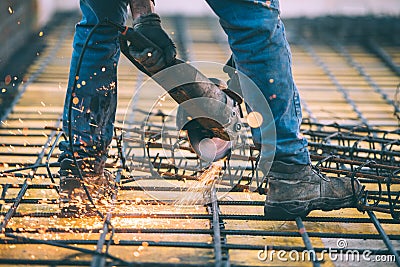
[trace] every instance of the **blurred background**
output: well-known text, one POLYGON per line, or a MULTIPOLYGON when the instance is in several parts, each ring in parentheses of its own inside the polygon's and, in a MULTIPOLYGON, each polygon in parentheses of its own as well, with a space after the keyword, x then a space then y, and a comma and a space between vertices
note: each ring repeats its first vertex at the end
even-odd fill
MULTIPOLYGON (((293 45, 299 40, 296 36, 300 35, 310 40, 326 40, 332 38, 343 43, 354 42, 361 44, 370 44, 372 40, 376 42, 389 44, 393 49, 388 49, 385 53, 393 54, 392 61, 397 62, 396 49, 400 36, 400 0, 349 0, 280 0, 281 16, 286 25, 289 42, 293 45)), ((70 18, 70 30, 73 31, 73 26, 79 19, 79 0, 0 0, 0 85, 2 89, 0 100, 0 115, 7 113, 12 107, 17 95, 21 93, 17 86, 24 78, 31 63, 42 57, 42 51, 51 44, 51 39, 47 38, 50 31, 58 26, 66 18, 70 18)), ((156 11, 165 18, 162 23, 170 30, 170 23, 175 24, 181 21, 186 21, 185 27, 193 28, 193 25, 202 20, 207 25, 198 24, 199 30, 191 33, 196 38, 195 43, 202 43, 206 41, 206 36, 200 35, 207 29, 211 35, 218 36, 216 42, 221 43, 226 43, 226 37, 219 26, 216 17, 208 6, 205 0, 180 1, 176 0, 156 0, 156 11), (190 18, 190 20, 175 20, 179 18, 190 18), (207 21, 212 21, 209 26, 207 21)), ((229 48, 225 46, 222 63, 229 54, 229 48)), ((205 47, 199 47, 200 51, 207 53, 205 47)), ((174 40, 182 47, 179 40, 174 40)), ((180 36, 171 36, 176 39, 180 36)), ((399 70, 394 66, 395 72, 399 70)), ((173 29, 169 32, 173 34, 173 29)), ((211 56, 215 62, 215 57, 211 56)), ((184 56, 181 52, 180 56, 184 56)))
MULTIPOLYGON (((400 15, 400 0, 383 0, 379 1, 373 0, 306 0, 302 1, 294 0, 280 0, 282 16, 283 18, 303 17, 301 16, 313 17, 331 15, 346 15, 350 16, 355 15, 370 15, 372 14, 381 16, 388 15, 400 15)), ((163 15, 169 15, 184 14, 188 16, 197 16, 212 15, 212 11, 208 6, 205 0, 191 0, 187 1, 175 0, 156 0, 156 11, 163 15)), ((79 0, 73 0, 65 1, 61 0, 36 0, 39 12, 38 23, 40 24, 45 23, 56 10, 71 10, 79 8, 79 0)), ((30 2, 25 0, 24 2, 30 2)))
MULTIPOLYGON (((65 1, 63 0, 2 0, 0 3, 0 40, 2 45, 0 48, 0 71, 10 56, 18 50, 26 40, 30 37, 30 33, 37 31, 46 25, 56 12, 66 12, 79 10, 79 0, 73 0, 65 1)), ((380 1, 370 0, 307 0, 303 1, 291 0, 283 0, 281 3, 281 16, 283 19, 305 17, 310 18, 328 16, 376 16, 381 17, 390 16, 394 16, 398 17, 400 13, 400 0, 384 0, 380 1)), ((158 0, 156 3, 156 11, 162 15, 169 16, 178 14, 190 17, 207 16, 214 16, 211 10, 204 0, 192 0, 188 1, 172 0, 158 0)))
MULTIPOLYGON (((8 58, 20 48, 25 41, 29 38, 31 33, 36 32, 47 25, 51 18, 58 12, 70 12, 79 10, 79 0, 2 0, 0 3, 0 39, 1 43, 0 52, 0 71, 3 67, 8 58)), ((373 0, 307 0, 303 1, 291 0, 282 0, 280 4, 281 6, 281 16, 283 19, 304 17, 311 18, 329 16, 345 16, 352 17, 356 16, 393 17, 399 17, 400 13, 400 0, 383 0, 379 1, 373 0)), ((188 1, 172 0, 156 0, 156 12, 162 15, 167 16, 181 15, 189 17, 214 16, 213 12, 208 6, 205 0, 192 0, 188 1)))

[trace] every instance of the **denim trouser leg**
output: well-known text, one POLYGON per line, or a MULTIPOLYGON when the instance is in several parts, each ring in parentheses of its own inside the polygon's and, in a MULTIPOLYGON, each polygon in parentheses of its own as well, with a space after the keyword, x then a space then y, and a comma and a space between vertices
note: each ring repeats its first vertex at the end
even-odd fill
MULTIPOLYGON (((275 159, 290 164, 306 164, 310 162, 306 139, 300 135, 299 130, 302 118, 299 94, 293 80, 291 68, 291 52, 285 36, 284 26, 279 17, 279 0, 266 1, 250 0, 206 0, 219 17, 221 25, 228 36, 229 43, 237 69, 249 77, 260 89, 267 100, 274 117, 277 137, 275 159)), ((253 131, 253 141, 260 144, 263 132, 257 129, 253 131)), ((243 95, 250 94, 253 92, 247 92, 243 95)))
MULTIPOLYGON (((77 24, 73 44, 73 51, 70 69, 69 79, 63 115, 63 130, 68 134, 68 124, 71 123, 74 149, 75 155, 80 158, 91 158, 103 163, 107 157, 107 148, 112 139, 117 101, 117 68, 120 52, 117 38, 118 34, 117 30, 109 26, 100 26, 93 35, 86 49, 78 77, 75 77, 76 66, 84 44, 89 33, 94 26, 106 17, 118 23, 124 23, 127 15, 127 0, 81 0, 80 5, 82 13, 82 20, 77 24), (68 108, 72 96, 73 100, 71 122, 68 121, 68 108), (78 79, 75 94, 71 95, 72 86, 75 78, 78 79)), ((60 160, 66 157, 71 157, 69 142, 64 141, 60 143, 61 156, 60 160)))

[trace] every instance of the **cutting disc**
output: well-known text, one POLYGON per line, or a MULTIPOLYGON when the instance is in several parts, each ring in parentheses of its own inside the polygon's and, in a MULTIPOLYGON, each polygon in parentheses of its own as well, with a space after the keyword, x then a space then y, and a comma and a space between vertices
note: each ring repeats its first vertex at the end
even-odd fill
POLYGON ((196 128, 191 128, 193 129, 188 129, 188 135, 189 141, 196 154, 203 160, 209 162, 214 162, 225 157, 229 156, 231 152, 232 142, 221 139, 217 137, 209 137, 205 132, 200 129, 196 128))

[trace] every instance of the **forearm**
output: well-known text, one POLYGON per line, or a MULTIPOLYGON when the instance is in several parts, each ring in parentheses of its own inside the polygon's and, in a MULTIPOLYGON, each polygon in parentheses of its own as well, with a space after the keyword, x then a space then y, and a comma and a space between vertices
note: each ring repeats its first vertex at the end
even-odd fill
POLYGON ((130 0, 130 7, 133 19, 135 19, 142 15, 152 13, 154 12, 154 6, 152 1, 150 0, 130 0))

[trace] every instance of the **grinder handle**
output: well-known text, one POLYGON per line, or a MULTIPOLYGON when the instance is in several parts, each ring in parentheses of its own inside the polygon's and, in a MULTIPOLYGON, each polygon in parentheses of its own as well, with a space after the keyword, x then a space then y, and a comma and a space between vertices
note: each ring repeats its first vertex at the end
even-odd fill
POLYGON ((134 46, 136 49, 141 50, 151 47, 156 50, 162 53, 162 49, 145 36, 139 32, 135 31, 133 28, 129 27, 126 26, 124 31, 121 32, 121 37, 126 40, 130 42, 130 44, 134 46))
MULTIPOLYGON (((133 28, 125 26, 126 27, 120 26, 124 30, 120 33, 120 48, 122 53, 141 71, 150 77, 154 74, 149 72, 130 54, 129 50, 128 41, 130 42, 130 45, 132 45, 139 50, 142 50, 151 47, 155 50, 159 51, 161 54, 163 51, 161 48, 145 36, 139 32, 135 31, 133 28)), ((175 59, 175 61, 170 65, 174 65, 178 64, 185 62, 179 59, 175 59)))

